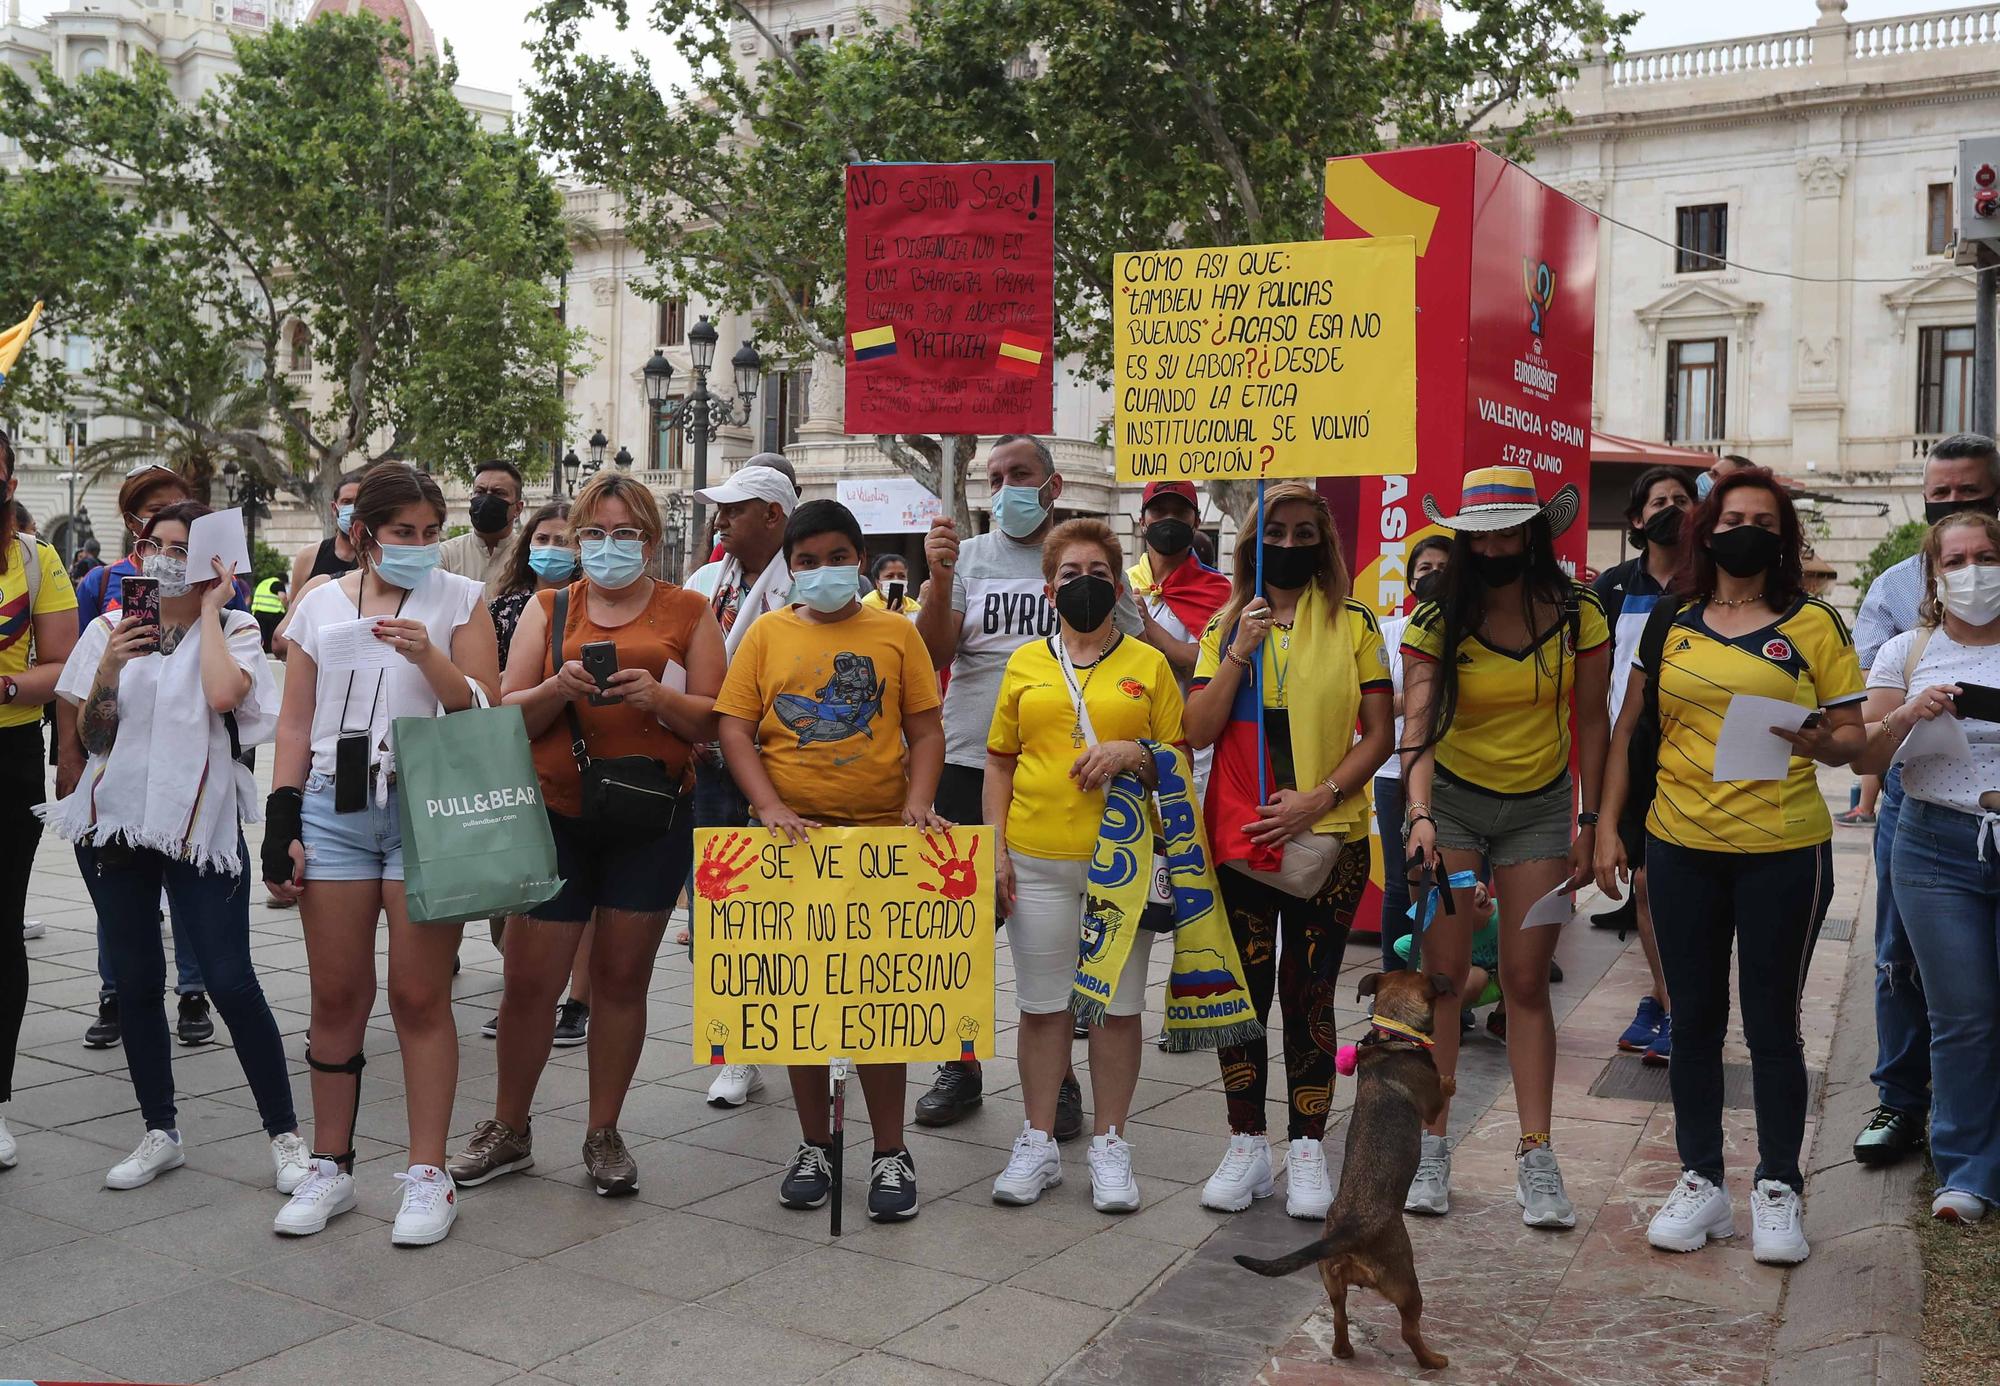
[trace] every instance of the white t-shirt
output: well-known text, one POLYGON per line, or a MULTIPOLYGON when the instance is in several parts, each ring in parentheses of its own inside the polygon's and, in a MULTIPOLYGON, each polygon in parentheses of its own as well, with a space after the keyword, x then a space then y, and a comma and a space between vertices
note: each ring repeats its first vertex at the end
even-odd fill
MULTIPOLYGON (((335 744, 344 732, 368 731, 371 736, 371 763, 382 764, 390 760, 390 727, 396 717, 435 717, 440 704, 427 679, 415 665, 406 661, 396 668, 318 672, 311 739, 312 773, 331 779, 335 766, 335 744)), ((476 612, 484 615, 483 587, 479 582, 434 569, 408 594, 398 616, 425 623, 433 643, 448 652, 455 632, 476 612)), ((287 638, 317 664, 321 628, 359 619, 358 608, 348 596, 345 579, 323 584, 298 601, 287 638)))
MULTIPOLYGON (((1400 699, 1404 693, 1404 676, 1401 652, 1402 633, 1410 618, 1406 614, 1382 619, 1379 624, 1384 656, 1390 673, 1394 697, 1400 699)), ((1400 756, 1395 748, 1404 746, 1404 718, 1398 714, 1394 719, 1392 750, 1389 757, 1376 773, 1377 778, 1401 779, 1400 756)))
MULTIPOLYGON (((1906 796, 1975 816, 1984 812, 1978 801, 1982 793, 2000 788, 2000 724, 1967 718, 1961 721, 1972 751, 1969 760, 1930 756, 1903 761, 1901 778, 1906 796)), ((1903 671, 1917 631, 1894 635, 1879 648, 1868 675, 1869 688, 1894 688, 1907 693, 1942 684, 1971 683, 1992 687, 2000 686, 2000 646, 1967 647, 1958 643, 1943 628, 1935 628, 1906 686, 1903 671)))
MULTIPOLYGON (((1137 596, 1136 602, 1140 609, 1149 616, 1171 637, 1180 641, 1199 644, 1202 632, 1190 632, 1163 596, 1137 596)), ((1197 799, 1205 801, 1207 786, 1212 766, 1214 748, 1213 744, 1193 751, 1191 767, 1196 781, 1197 799)), ((1184 699, 1189 691, 1191 677, 1176 670, 1176 680, 1184 699)))

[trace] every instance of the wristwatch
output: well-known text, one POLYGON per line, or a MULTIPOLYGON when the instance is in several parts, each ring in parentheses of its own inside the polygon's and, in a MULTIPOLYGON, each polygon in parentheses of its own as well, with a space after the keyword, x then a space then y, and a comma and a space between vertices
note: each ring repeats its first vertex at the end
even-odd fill
POLYGON ((0 705, 11 705, 16 701, 18 694, 18 683, 16 679, 7 675, 0 675, 0 705))
POLYGON ((1600 814, 1595 811, 1584 811, 1577 815, 1576 822, 1578 827, 1593 826, 1598 825, 1600 814))
POLYGON ((1345 791, 1334 780, 1333 776, 1329 775, 1326 779, 1321 782, 1323 787, 1327 788, 1331 795, 1330 811, 1339 809, 1347 796, 1345 791))

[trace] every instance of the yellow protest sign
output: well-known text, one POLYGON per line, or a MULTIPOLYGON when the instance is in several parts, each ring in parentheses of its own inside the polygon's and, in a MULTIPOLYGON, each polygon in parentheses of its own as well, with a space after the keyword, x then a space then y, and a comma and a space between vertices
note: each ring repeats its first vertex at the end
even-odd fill
POLYGON ((967 826, 940 833, 907 828, 818 829, 803 846, 754 830, 697 830, 693 920, 695 1059, 703 1063, 824 1063, 837 1055, 865 1063, 984 1058, 993 1055, 995 912, 993 829, 967 826))
POLYGON ((1416 468, 1415 241, 1403 236, 1230 248, 1140 252, 1114 256, 1115 448, 1119 481, 1227 480, 1410 473, 1416 468))

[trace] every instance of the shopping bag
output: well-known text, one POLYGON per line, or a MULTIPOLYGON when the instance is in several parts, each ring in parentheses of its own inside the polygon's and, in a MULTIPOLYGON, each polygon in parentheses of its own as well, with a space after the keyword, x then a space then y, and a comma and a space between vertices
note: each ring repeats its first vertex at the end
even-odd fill
POLYGON ((559 890, 554 843, 519 708, 474 708, 435 718, 397 718, 392 728, 408 909, 412 921, 446 923, 525 912, 553 897, 559 890))

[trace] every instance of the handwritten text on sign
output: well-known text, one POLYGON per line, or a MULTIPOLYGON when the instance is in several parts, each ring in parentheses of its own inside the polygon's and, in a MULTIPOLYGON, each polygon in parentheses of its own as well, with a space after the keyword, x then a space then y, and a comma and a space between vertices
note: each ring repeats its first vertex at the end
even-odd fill
POLYGON ((995 937, 992 828, 960 827, 943 834, 902 828, 818 829, 803 846, 772 837, 761 830, 701 830, 696 833, 694 1051, 698 1063, 822 1063, 838 1055, 866 1062, 917 1062, 993 1055, 995 937))
POLYGON ((1406 473, 1415 468, 1415 253, 1413 240, 1402 237, 1125 254, 1114 257, 1115 431, 1118 476, 1121 481, 1239 479, 1406 473))
POLYGON ((1047 433, 1052 427, 1054 219, 1054 169, 1051 163, 859 164, 847 168, 845 428, 849 433, 1047 433))

